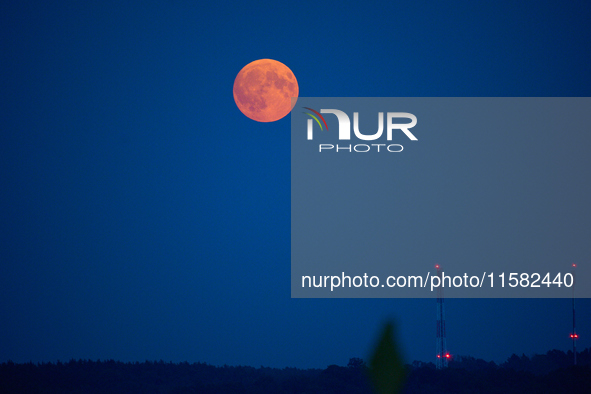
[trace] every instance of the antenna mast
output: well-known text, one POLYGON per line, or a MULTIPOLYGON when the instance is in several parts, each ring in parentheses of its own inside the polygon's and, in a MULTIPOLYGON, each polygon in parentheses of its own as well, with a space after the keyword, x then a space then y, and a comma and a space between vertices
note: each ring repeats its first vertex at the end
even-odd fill
POLYGON ((443 284, 442 275, 440 269, 440 265, 436 264, 435 267, 437 271, 437 275, 440 280, 440 285, 437 289, 437 310, 436 333, 436 368, 441 369, 448 366, 448 360, 451 355, 447 352, 446 341, 445 314, 444 303, 443 284))

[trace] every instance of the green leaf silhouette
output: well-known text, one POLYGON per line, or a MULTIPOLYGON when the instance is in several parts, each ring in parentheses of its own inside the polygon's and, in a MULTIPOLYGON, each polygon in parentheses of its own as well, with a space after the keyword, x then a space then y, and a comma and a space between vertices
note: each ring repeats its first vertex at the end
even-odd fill
POLYGON ((377 394, 394 394, 400 392, 406 376, 406 371, 395 340, 393 323, 388 322, 385 325, 370 360, 369 369, 370 378, 377 394))

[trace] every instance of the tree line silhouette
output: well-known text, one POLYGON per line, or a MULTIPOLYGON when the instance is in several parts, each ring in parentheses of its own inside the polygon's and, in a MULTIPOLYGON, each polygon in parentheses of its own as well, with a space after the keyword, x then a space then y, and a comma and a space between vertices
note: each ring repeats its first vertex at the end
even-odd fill
MULTIPOLYGON (((111 360, 72 360, 68 362, 44 363, 14 363, 10 361, 0 364, 0 393, 128 393, 169 393, 173 394, 192 393, 276 393, 281 394, 316 393, 323 394, 332 393, 371 394, 373 390, 367 378, 367 366, 361 358, 351 358, 347 366, 330 365, 325 369, 276 368, 240 366, 214 366, 204 363, 177 363, 158 361, 127 363, 111 360)), ((577 354, 578 366, 573 366, 573 355, 571 351, 552 350, 543 355, 525 356, 512 355, 505 362, 498 364, 468 356, 458 356, 451 360, 447 369, 437 371, 434 364, 416 361, 406 366, 406 380, 403 393, 554 393, 591 393, 591 349, 585 349, 577 354)))

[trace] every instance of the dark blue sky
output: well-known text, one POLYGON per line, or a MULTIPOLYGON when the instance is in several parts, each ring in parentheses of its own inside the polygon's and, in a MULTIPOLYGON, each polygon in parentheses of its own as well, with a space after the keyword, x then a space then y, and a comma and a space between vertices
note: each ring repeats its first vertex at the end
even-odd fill
MULTIPOLYGON (((128 2, 64 2, 50 4, 18 0, 0 4, 0 216, 0 361, 52 361, 74 358, 140 360, 204 361, 212 364, 317 367, 346 363, 350 357, 366 357, 382 321, 390 317, 397 321, 407 360, 433 360, 435 349, 435 301, 390 299, 328 300, 290 299, 290 117, 269 124, 252 122, 237 110, 232 94, 233 79, 244 65, 259 58, 272 58, 287 64, 297 77, 302 97, 482 96, 589 96, 591 92, 589 19, 591 8, 588 2, 453 2, 261 3, 156 1, 128 2)), ((448 346, 451 352, 500 361, 511 355, 570 348, 570 300, 447 300, 448 346)), ((591 346, 591 302, 579 300, 579 347, 591 346)), ((588 216, 588 203, 574 208, 588 216)), ((570 138, 565 129, 555 139, 570 138)), ((565 250, 566 263, 576 258, 565 250)))

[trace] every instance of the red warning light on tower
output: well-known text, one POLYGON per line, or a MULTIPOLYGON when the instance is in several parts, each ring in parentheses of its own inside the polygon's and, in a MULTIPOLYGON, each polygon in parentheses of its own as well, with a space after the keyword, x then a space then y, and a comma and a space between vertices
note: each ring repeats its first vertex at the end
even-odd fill
POLYGON ((574 333, 576 334, 570 334, 570 337, 573 339, 577 339, 579 338, 578 334, 574 333))

